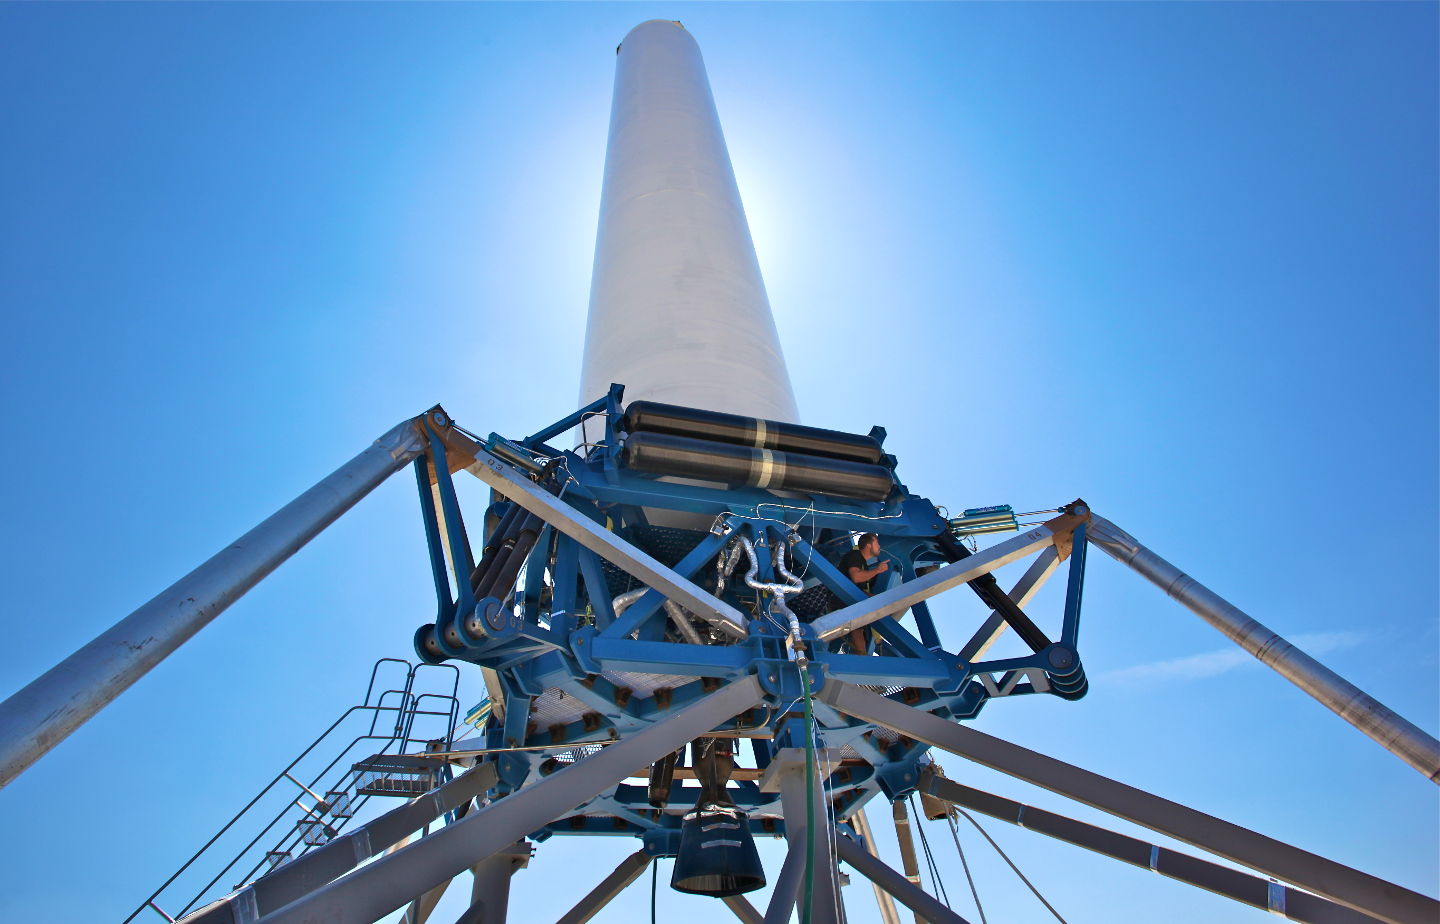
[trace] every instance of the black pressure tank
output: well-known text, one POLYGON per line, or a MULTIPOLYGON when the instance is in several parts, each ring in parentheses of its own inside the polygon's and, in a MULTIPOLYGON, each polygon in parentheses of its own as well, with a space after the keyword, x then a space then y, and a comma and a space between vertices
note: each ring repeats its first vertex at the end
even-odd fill
POLYGON ((624 417, 624 429, 632 434, 640 432, 675 435, 751 447, 873 464, 879 463, 884 455, 881 444, 873 437, 641 400, 628 404, 624 417))
POLYGON ((870 501, 884 500, 892 490, 893 480, 888 469, 878 465, 805 454, 747 447, 724 442, 650 432, 631 432, 626 440, 622 456, 623 465, 640 472, 685 477, 764 488, 823 494, 870 501))

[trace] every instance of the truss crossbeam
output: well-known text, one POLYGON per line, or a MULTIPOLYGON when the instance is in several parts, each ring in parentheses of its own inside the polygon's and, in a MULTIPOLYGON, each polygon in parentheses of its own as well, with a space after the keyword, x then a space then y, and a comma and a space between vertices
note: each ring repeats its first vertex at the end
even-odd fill
POLYGON ((1375 918, 1312 894, 1203 859, 1152 844, 1107 829, 965 786, 928 770, 923 773, 918 789, 946 801, 1090 850, 1224 896, 1307 924, 1373 924, 1375 918))
POLYGON ((844 713, 877 724, 1159 832, 1393 924, 1435 920, 1440 914, 1440 903, 1421 894, 1163 798, 941 718, 852 685, 832 680, 823 687, 818 698, 844 713))

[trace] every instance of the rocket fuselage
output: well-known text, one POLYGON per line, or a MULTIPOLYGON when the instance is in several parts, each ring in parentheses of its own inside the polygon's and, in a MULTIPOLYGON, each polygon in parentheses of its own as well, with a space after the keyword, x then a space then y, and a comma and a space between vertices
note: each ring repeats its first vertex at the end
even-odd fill
POLYGON ((698 44, 678 23, 654 19, 633 28, 619 47, 579 398, 585 403, 603 395, 613 381, 626 384, 626 400, 642 399, 795 423, 799 414, 698 44))

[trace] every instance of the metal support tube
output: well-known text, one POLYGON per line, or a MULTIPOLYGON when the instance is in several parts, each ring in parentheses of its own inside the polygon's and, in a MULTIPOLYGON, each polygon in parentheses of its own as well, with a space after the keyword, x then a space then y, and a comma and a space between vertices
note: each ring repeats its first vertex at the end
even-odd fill
POLYGON ((435 908, 454 880, 446 880, 427 891, 412 902, 399 924, 426 924, 435 908))
MULTIPOLYGON (((878 860, 879 854, 865 811, 862 807, 851 816, 850 821, 864 842, 865 848, 870 855, 878 860)), ((882 924, 900 924, 899 916, 892 897, 877 884, 872 882, 872 884, 881 918, 882 924)))
POLYGON ((789 845, 788 851, 772 890, 771 899, 764 916, 764 924, 789 924, 805 873, 805 850, 802 842, 797 846, 797 838, 791 838, 792 826, 802 832, 807 830, 803 810, 798 818, 792 816, 786 819, 786 832, 789 845))
POLYGON ((911 883, 899 873, 872 856, 840 828, 835 846, 839 857, 888 893, 915 912, 917 920, 927 921, 931 924, 969 924, 966 920, 948 908, 938 900, 911 883))
POLYGON ((676 714, 481 809, 398 852, 382 858, 265 917, 264 924, 305 924, 319 920, 375 920, 401 906, 405 901, 581 805, 630 775, 762 701, 763 693, 753 674, 719 689, 676 714))
POLYGON ((622 891, 640 877, 653 861, 652 857, 642 849, 633 853, 626 858, 599 884, 558 920, 557 924, 585 924, 590 920, 622 891))
POLYGON ((1320 897, 1288 886, 1278 886, 1282 894, 1276 902, 1275 882, 1096 826, 965 786, 926 770, 917 789, 951 803, 1090 850, 1224 896, 1307 924, 1370 924, 1375 918, 1320 897))
POLYGON ((1179 804, 900 703, 851 684, 830 679, 817 698, 844 713, 885 727, 1159 832, 1393 924, 1435 920, 1440 914, 1440 903, 1421 894, 1179 804))
POLYGON ((0 788, 7 784, 170 654, 393 473, 410 462, 424 449, 416 418, 395 427, 347 463, 102 634, 0 704, 0 788))
POLYGON ((829 641, 846 635, 852 630, 889 616, 902 613, 915 603, 993 571, 1053 543, 1056 534, 1046 526, 1038 526, 1026 533, 997 544, 961 561, 946 565, 928 574, 892 587, 864 601, 852 604, 815 620, 811 625, 821 641, 829 641))
POLYGON ((672 601, 666 600, 663 604, 664 609, 684 641, 690 644, 704 644, 705 642, 694 627, 684 609, 672 601))
POLYGON ((1440 785, 1440 741, 1409 722, 1144 546, 1109 521, 1095 515, 1088 534, 1089 541, 1120 562, 1132 568, 1261 661, 1431 780, 1440 785))

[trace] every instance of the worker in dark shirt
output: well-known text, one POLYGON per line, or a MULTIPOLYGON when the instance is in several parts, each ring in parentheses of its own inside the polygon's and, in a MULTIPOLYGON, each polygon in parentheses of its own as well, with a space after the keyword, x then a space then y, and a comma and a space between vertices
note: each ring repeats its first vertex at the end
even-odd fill
MULTIPOLYGON (((839 562, 839 570, 868 595, 873 593, 873 582, 876 577, 889 570, 889 562, 882 560, 873 567, 868 566, 868 561, 880 556, 881 548, 878 536, 873 533, 866 533, 859 538, 857 546, 846 553, 839 562)), ((859 627, 849 632, 849 639, 852 650, 856 653, 864 654, 868 652, 867 634, 864 627, 859 627)))

